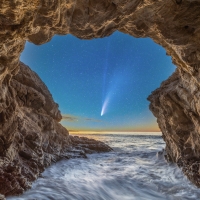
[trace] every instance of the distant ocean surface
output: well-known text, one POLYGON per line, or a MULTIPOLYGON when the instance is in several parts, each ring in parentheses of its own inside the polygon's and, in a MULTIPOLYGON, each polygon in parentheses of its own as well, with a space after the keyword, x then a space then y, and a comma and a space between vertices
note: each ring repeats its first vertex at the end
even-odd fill
POLYGON ((160 136, 142 135, 139 135, 113 134, 98 134, 83 135, 88 137, 103 141, 113 148, 114 151, 107 153, 96 154, 88 155, 88 159, 77 159, 63 160, 51 166, 42 174, 43 178, 40 178, 33 183, 33 187, 21 196, 17 197, 11 197, 6 199, 13 200, 188 200, 192 199, 195 200, 200 199, 200 190, 191 184, 176 165, 170 164, 165 161, 162 155, 157 154, 165 147, 165 144, 160 136))

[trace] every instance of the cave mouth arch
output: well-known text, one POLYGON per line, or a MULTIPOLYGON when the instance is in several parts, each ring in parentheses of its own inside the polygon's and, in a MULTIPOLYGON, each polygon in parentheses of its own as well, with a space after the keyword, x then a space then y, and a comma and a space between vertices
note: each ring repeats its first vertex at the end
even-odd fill
POLYGON ((36 75, 19 61, 20 54, 23 50, 27 40, 37 44, 43 44, 49 41, 56 34, 63 35, 70 34, 83 39, 101 38, 110 35, 117 30, 135 37, 149 37, 166 49, 167 54, 171 56, 173 62, 177 67, 176 71, 156 90, 149 96, 150 108, 156 117, 166 143, 167 159, 178 164, 193 183, 200 187, 199 175, 200 161, 200 136, 199 119, 200 111, 199 107, 200 57, 200 33, 199 12, 200 2, 193 0, 176 1, 168 0, 159 1, 147 0, 142 1, 138 0, 132 1, 104 0, 100 1, 94 0, 86 1, 78 0, 32 1, 17 1, 4 1, 0 6, 0 21, 1 25, 0 46, 0 117, 0 144, 4 148, 0 148, 2 174, 3 180, 7 180, 8 175, 12 179, 3 185, 0 192, 4 194, 10 192, 20 193, 30 185, 23 179, 29 177, 29 181, 33 181, 41 171, 55 160, 67 143, 62 136, 68 134, 57 122, 61 117, 57 108, 57 104, 54 103, 48 90, 36 75), (28 164, 32 165, 30 157, 31 148, 22 149, 31 137, 39 145, 38 150, 38 167, 34 175, 30 177, 31 168, 23 174, 19 170, 25 164, 20 158, 25 157, 28 164), (47 155, 42 153, 42 148, 53 157, 52 161, 47 155), (48 140, 56 150, 54 151, 46 145, 48 140), (32 137, 31 132, 37 128, 37 133, 32 137), (44 155, 42 164, 39 160, 40 155, 44 155), (14 191, 12 183, 16 183, 14 191), (6 157, 9 163, 4 163, 6 157), (17 165, 18 169, 12 168, 17 165))
POLYGON ((164 49, 156 44, 150 38, 140 39, 136 39, 126 34, 116 32, 107 38, 88 40, 81 40, 70 35, 64 36, 56 36, 48 43, 40 47, 28 43, 21 57, 22 62, 28 64, 33 70, 37 72, 48 87, 61 108, 61 113, 64 115, 61 123, 69 130, 76 131, 100 131, 145 132, 155 132, 159 131, 155 119, 148 110, 148 103, 146 99, 151 92, 160 86, 161 82, 166 79, 174 72, 174 66, 171 62, 171 59, 165 55, 164 49), (101 108, 101 115, 107 112, 102 118, 99 114, 101 108))

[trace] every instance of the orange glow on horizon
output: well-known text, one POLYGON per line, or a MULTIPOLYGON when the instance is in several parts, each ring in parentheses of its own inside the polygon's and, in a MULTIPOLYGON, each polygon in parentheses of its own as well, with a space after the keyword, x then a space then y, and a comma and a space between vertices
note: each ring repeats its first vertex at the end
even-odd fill
POLYGON ((68 127, 64 127, 71 133, 69 134, 74 134, 74 133, 78 134, 95 133, 99 134, 104 133, 119 133, 117 132, 124 133, 143 133, 141 132, 146 133, 161 133, 160 129, 156 126, 155 126, 151 125, 153 126, 143 127, 126 128, 113 129, 109 128, 111 129, 98 129, 82 128, 68 127))
POLYGON ((70 131, 68 132, 72 135, 79 135, 84 134, 82 135, 86 134, 90 135, 88 134, 100 134, 98 135, 103 134, 109 134, 107 133, 112 134, 125 134, 140 135, 141 133, 145 133, 145 135, 162 135, 162 133, 160 132, 121 132, 117 131, 119 132, 115 132, 109 131, 111 132, 107 131, 106 132, 104 131, 70 131))

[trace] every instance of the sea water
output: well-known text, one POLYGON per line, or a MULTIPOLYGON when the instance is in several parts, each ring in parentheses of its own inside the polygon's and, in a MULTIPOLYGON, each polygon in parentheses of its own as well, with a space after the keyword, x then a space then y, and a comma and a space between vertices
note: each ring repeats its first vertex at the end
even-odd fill
POLYGON ((92 134, 83 136, 85 136, 103 141, 104 142, 113 148, 113 151, 106 153, 99 153, 88 155, 88 159, 73 159, 60 161, 45 170, 41 178, 34 182, 32 188, 19 197, 9 197, 8 200, 166 200, 187 200, 191 199, 195 200, 200 199, 200 190, 190 183, 177 166, 166 162, 163 155, 157 152, 161 152, 166 145, 160 136, 142 135, 108 134, 92 134))

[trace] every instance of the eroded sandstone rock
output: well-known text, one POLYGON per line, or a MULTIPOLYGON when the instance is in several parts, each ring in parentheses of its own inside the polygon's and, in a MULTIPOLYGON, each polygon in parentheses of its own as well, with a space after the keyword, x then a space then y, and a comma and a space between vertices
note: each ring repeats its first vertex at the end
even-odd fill
MULTIPOLYGON (((59 144, 59 138, 63 136, 68 137, 67 133, 57 122, 60 118, 59 112, 56 112, 57 106, 52 100, 48 100, 44 95, 50 96, 49 94, 39 90, 40 86, 36 85, 37 79, 30 81, 26 76, 25 79, 29 89, 24 85, 24 80, 23 73, 11 78, 19 72, 19 57, 24 47, 25 41, 27 40, 36 44, 42 44, 49 41, 56 34, 66 34, 70 33, 82 39, 89 39, 108 36, 117 30, 131 35, 135 37, 150 37, 157 43, 163 46, 166 50, 167 54, 171 56, 173 63, 177 66, 177 70, 167 81, 162 84, 160 89, 156 90, 149 98, 151 102, 150 108, 158 119, 159 125, 163 133, 163 137, 166 142, 166 149, 168 159, 182 166, 185 173, 194 183, 200 186, 198 179, 199 175, 199 170, 200 148, 199 142, 200 138, 199 119, 200 113, 199 109, 200 57, 200 2, 195 0, 101 0, 2 0, 0 4, 0 127, 0 155, 7 158, 0 163, 11 162, 15 157, 17 151, 14 149, 20 149, 20 157, 30 161, 32 163, 40 163, 43 148, 53 156, 46 154, 44 163, 49 164, 51 159, 56 160, 58 154, 65 148, 65 144, 59 144), (27 146, 33 147, 37 146, 36 150, 32 149, 25 151, 27 146), (33 132, 35 133, 34 139, 29 136, 33 132), (55 144, 50 142, 55 139, 55 144), (37 157, 32 151, 36 151, 37 157), (22 137, 23 133, 28 136, 22 137), (30 143, 34 140, 35 144, 30 143), (17 80, 21 78, 21 82, 17 80), (29 98, 25 98, 26 94, 29 98), (59 130, 60 134, 55 130, 59 130)), ((9 176, 5 174, 7 169, 16 174, 15 177, 25 174, 31 180, 35 178, 35 174, 24 168, 21 172, 20 170, 6 167, 2 169, 3 176, 10 180, 9 176)), ((14 189, 16 184, 20 182, 23 189, 28 187, 27 181, 22 181, 20 179, 12 182, 14 189)), ((12 191, 15 193, 22 190, 19 188, 12 191)))

